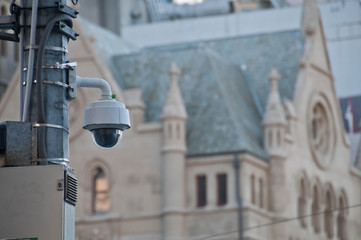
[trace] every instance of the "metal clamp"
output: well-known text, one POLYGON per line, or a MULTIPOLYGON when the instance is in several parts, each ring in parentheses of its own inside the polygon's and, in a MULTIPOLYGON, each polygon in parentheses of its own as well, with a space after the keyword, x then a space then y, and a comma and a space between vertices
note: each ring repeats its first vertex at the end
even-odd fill
POLYGON ((52 81, 44 80, 43 83, 48 84, 60 86, 66 88, 70 88, 70 85, 63 83, 59 81, 53 82, 55 81, 52 81))
POLYGON ((58 30, 63 34, 69 38, 73 39, 71 40, 76 40, 79 35, 79 34, 66 24, 65 23, 60 21, 59 24, 59 28, 58 30))
POLYGON ((48 162, 57 163, 64 162, 68 163, 70 162, 68 158, 45 158, 41 159, 37 159, 32 161, 35 162, 48 162))
POLYGON ((59 1, 60 2, 56 2, 59 11, 72 17, 72 18, 76 18, 79 13, 76 9, 70 7, 64 4, 59 1))
POLYGON ((77 63, 76 62, 72 62, 64 63, 61 64, 57 62, 55 64, 51 64, 45 65, 41 68, 46 69, 67 69, 71 68, 70 69, 77 66, 77 63))
POLYGON ((37 165, 37 163, 49 163, 61 165, 65 166, 69 166, 70 161, 69 160, 68 158, 45 158, 41 159, 37 158, 37 159, 30 161, 33 163, 31 164, 37 165))
MULTIPOLYGON (((47 46, 46 45, 45 50, 50 51, 62 52, 68 54, 68 51, 66 47, 49 46, 47 46)), ((37 45, 26 45, 24 48, 24 50, 34 49, 38 49, 40 47, 37 45)))
POLYGON ((52 128, 61 129, 65 131, 69 134, 69 129, 66 129, 64 126, 52 124, 44 123, 36 123, 31 126, 36 127, 47 127, 52 128))

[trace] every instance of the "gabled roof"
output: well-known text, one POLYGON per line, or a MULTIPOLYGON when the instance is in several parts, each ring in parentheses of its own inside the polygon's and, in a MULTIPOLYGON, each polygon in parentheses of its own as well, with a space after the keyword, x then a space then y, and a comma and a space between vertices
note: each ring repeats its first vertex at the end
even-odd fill
POLYGON ((138 48, 132 44, 126 41, 116 34, 107 29, 97 25, 84 18, 79 17, 78 20, 87 31, 87 32, 97 48, 98 52, 106 63, 109 64, 111 63, 111 57, 114 55, 124 54, 128 54, 133 52, 138 51, 138 48))
POLYGON ((146 106, 145 121, 160 121, 162 109, 166 98, 169 85, 169 69, 171 62, 175 62, 181 70, 179 78, 179 84, 188 114, 187 127, 187 155, 209 154, 238 151, 247 151, 262 158, 267 159, 267 155, 262 146, 262 117, 269 91, 268 75, 273 66, 278 69, 281 76, 279 84, 279 90, 282 97, 292 99, 298 71, 298 63, 303 51, 303 43, 300 31, 282 32, 202 42, 147 48, 135 54, 121 55, 114 57, 113 61, 120 86, 124 89, 141 88, 146 106), (240 64, 246 65, 246 68, 241 69, 240 64))

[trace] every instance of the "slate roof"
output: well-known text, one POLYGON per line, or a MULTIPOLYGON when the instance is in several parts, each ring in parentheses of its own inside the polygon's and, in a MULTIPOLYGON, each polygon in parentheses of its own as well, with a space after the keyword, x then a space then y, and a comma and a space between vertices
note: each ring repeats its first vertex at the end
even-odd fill
POLYGON ((300 31, 291 31, 241 37, 210 41, 147 48, 137 53, 117 56, 113 58, 114 69, 120 85, 123 89, 141 88, 146 106, 145 118, 147 122, 160 121, 162 108, 166 99, 170 81, 169 70, 171 63, 175 62, 181 70, 179 78, 179 84, 188 114, 187 127, 187 155, 198 155, 240 151, 246 151, 267 160, 267 155, 262 145, 262 118, 268 95, 269 89, 268 76, 272 67, 276 67, 281 75, 279 90, 282 98, 292 99, 298 71, 298 63, 303 51, 303 41, 300 31), (240 65, 247 66, 241 69, 240 65))
POLYGON ((111 31, 93 23, 85 18, 79 17, 77 19, 87 31, 85 31, 91 35, 95 38, 95 45, 98 51, 97 51, 106 62, 107 64, 111 64, 111 59, 113 55, 128 54, 140 50, 137 47, 121 38, 120 36, 112 32, 111 31))

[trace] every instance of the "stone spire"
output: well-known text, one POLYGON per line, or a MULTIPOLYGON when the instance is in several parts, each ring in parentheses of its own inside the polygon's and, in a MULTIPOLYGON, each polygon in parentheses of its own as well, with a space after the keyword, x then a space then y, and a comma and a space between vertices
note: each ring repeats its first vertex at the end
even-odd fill
MULTIPOLYGON (((270 210, 276 214, 281 215, 284 213, 285 209, 284 207, 287 201, 287 196, 278 193, 283 191, 286 187, 285 172, 285 163, 287 149, 285 141, 286 127, 287 122, 286 121, 285 113, 283 108, 278 90, 278 81, 280 77, 276 69, 272 69, 269 78, 271 85, 267 103, 266 110, 263 120, 263 138, 264 146, 270 158, 269 176, 270 184, 270 210)), ((279 239, 283 238, 282 233, 283 229, 275 229, 275 239, 279 239)))
POLYGON ((280 97, 278 90, 278 85, 279 75, 276 69, 274 67, 271 71, 269 78, 271 84, 269 97, 268 98, 265 115, 264 114, 263 124, 266 125, 273 125, 275 124, 286 125, 286 120, 280 97))
POLYGON ((185 109, 184 104, 179 87, 178 82, 178 76, 180 72, 176 64, 172 63, 169 74, 170 74, 171 81, 167 99, 163 108, 162 117, 163 119, 170 118, 178 118, 185 119, 187 118, 187 114, 185 109))
POLYGON ((163 108, 162 116, 163 136, 162 159, 162 165, 161 170, 163 182, 162 189, 162 239, 167 240, 184 239, 185 233, 185 220, 184 216, 185 206, 185 167, 186 137, 186 121, 187 115, 179 87, 178 82, 178 75, 181 73, 175 63, 172 63, 169 73, 171 80, 167 99, 163 108))

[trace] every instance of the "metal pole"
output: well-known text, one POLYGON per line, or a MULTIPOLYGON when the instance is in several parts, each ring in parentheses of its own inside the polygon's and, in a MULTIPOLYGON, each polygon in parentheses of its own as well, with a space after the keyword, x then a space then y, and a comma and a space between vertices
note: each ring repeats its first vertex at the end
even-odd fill
POLYGON ((235 171, 235 183, 236 199, 238 206, 238 238, 239 240, 243 240, 243 201, 241 197, 240 190, 241 182, 239 174, 240 166, 240 162, 238 157, 238 153, 235 153, 234 156, 234 160, 233 164, 235 171))
MULTIPOLYGON (((66 68, 61 65, 68 61, 68 53, 67 53, 69 37, 72 33, 72 23, 71 16, 65 10, 71 9, 66 7, 66 0, 39 0, 39 13, 32 9, 32 1, 24 1, 24 8, 22 13, 25 22, 22 30, 23 54, 22 62, 20 63, 26 70, 30 79, 20 92, 23 94, 27 92, 25 88, 32 89, 30 92, 28 91, 30 101, 25 107, 29 108, 23 110, 23 118, 30 122, 34 123, 33 126, 37 132, 37 155, 32 157, 32 164, 40 165, 53 164, 59 164, 68 165, 69 151, 69 139, 68 106, 66 68), (35 44, 30 41, 31 36, 29 28, 32 22, 31 19, 32 12, 37 13, 37 22, 35 44), (33 64, 27 59, 33 59, 28 55, 35 51, 33 69, 28 69, 33 64)), ((20 75, 23 76, 24 69, 20 69, 20 75)))

